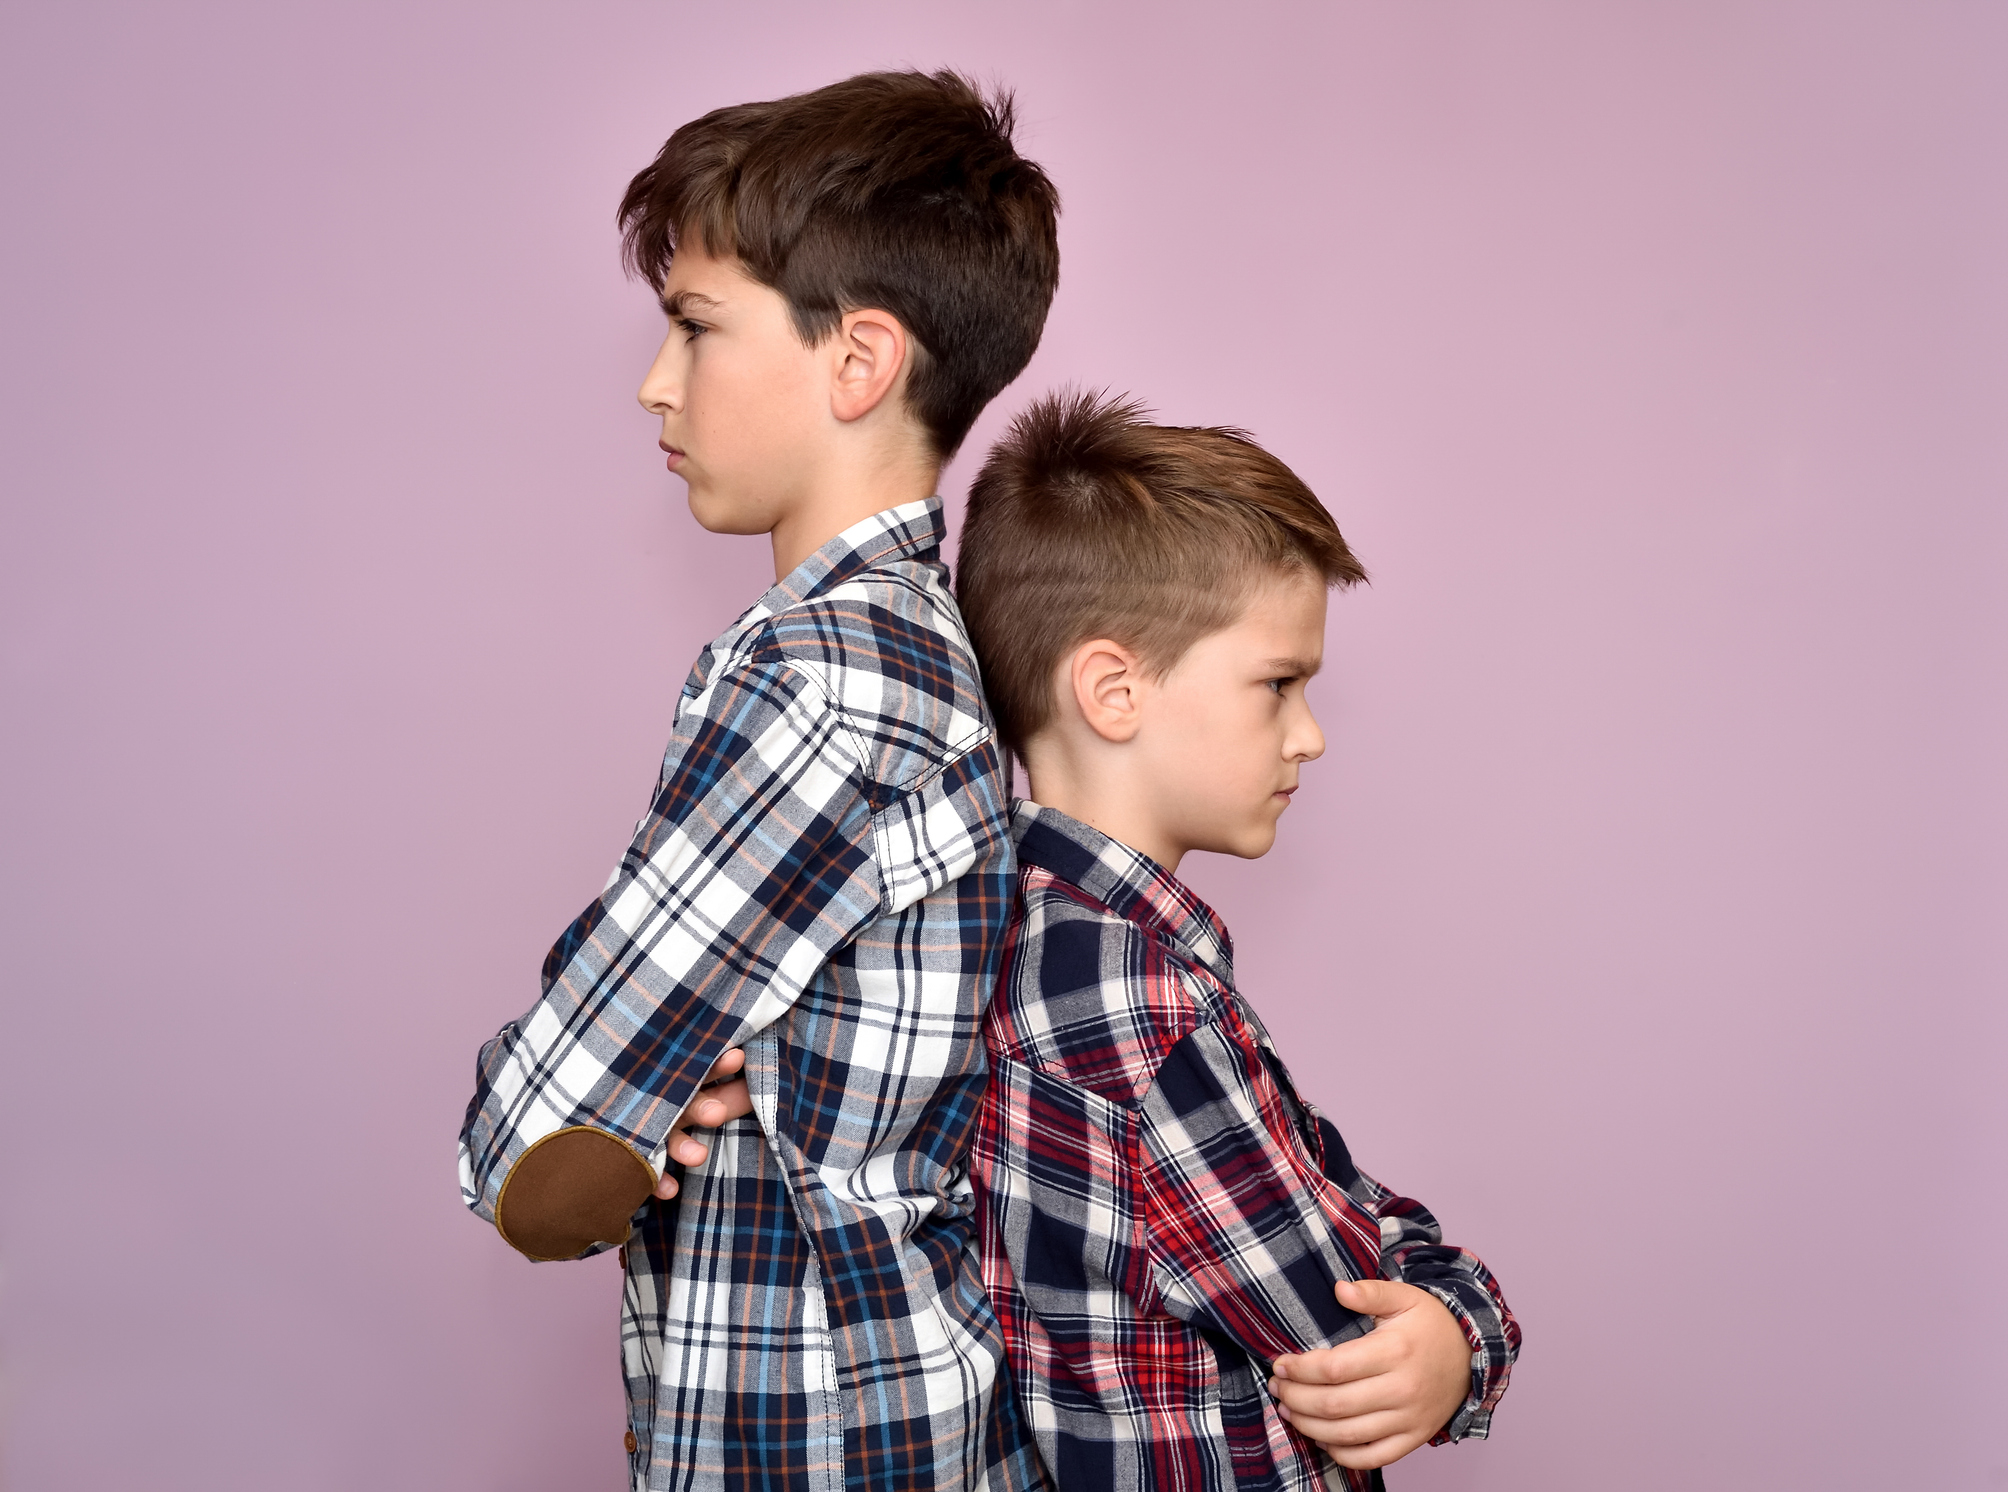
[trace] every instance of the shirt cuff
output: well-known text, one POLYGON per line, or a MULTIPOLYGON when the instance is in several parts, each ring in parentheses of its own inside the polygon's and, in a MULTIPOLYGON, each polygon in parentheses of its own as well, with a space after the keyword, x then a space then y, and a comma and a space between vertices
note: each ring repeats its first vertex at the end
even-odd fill
POLYGON ((1462 1440, 1488 1438, 1493 1407, 1504 1390, 1509 1353, 1505 1332, 1490 1295, 1473 1287, 1484 1303, 1475 1307, 1473 1302, 1462 1296, 1455 1283, 1431 1281, 1414 1283, 1443 1302, 1463 1331, 1472 1349, 1470 1368, 1470 1391, 1457 1412, 1431 1440, 1430 1445, 1452 1444, 1462 1440))

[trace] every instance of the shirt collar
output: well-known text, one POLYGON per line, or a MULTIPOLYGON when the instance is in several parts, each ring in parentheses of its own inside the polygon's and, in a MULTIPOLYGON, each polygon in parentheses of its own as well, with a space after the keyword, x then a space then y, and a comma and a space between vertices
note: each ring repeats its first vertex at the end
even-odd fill
POLYGON ((682 689, 683 700, 694 698, 708 683, 717 660, 730 653, 742 638, 764 621, 851 578, 870 567, 901 559, 937 561, 946 529, 939 496, 883 510, 845 529, 781 579, 701 651, 682 689))
POLYGON ((777 614, 832 588, 866 569, 897 559, 936 559, 946 532, 941 499, 937 496, 882 510, 854 524, 835 536, 770 588, 746 616, 750 619, 777 614))
POLYGON ((1233 988, 1231 936, 1218 914, 1158 862, 1062 812, 1022 799, 1013 804, 1012 834, 1020 863, 1038 866, 1087 893, 1119 915, 1171 940, 1229 989, 1233 988))

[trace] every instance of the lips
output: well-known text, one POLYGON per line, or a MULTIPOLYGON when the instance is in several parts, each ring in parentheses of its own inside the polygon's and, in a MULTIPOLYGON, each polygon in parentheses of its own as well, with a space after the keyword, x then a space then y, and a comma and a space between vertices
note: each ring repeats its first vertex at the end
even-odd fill
POLYGON ((670 445, 666 442, 659 442, 659 447, 666 455, 666 464, 668 469, 673 471, 685 457, 685 453, 681 450, 670 445))

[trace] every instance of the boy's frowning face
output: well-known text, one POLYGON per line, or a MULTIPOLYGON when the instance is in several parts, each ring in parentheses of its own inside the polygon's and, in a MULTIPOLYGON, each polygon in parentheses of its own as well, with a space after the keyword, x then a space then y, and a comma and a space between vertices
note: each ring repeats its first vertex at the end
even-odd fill
POLYGON ((1197 640, 1162 679, 1149 687, 1137 736, 1135 770, 1145 773, 1164 842, 1183 850, 1209 850, 1254 859, 1272 848, 1279 820, 1298 786, 1300 766, 1322 754, 1326 742, 1306 698, 1306 685, 1321 665, 1328 592, 1321 576, 1286 572, 1261 584, 1235 624, 1197 640))
POLYGON ((781 294, 749 278, 733 260, 710 257, 694 239, 679 247, 662 287, 662 301, 670 322, 667 336, 638 394, 642 405, 662 419, 661 440, 669 470, 686 479, 692 513, 708 531, 738 534, 769 533, 802 499, 802 491, 816 471, 829 411, 826 357, 802 342, 781 294))

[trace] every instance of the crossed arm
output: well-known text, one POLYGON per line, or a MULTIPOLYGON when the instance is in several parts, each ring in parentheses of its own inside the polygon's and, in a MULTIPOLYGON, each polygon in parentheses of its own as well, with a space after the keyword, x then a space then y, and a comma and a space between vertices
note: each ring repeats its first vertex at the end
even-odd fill
MULTIPOLYGON (((1268 1387, 1283 1417, 1343 1466, 1363 1470, 1387 1466, 1437 1436, 1465 1403, 1471 1387, 1472 1346, 1458 1320, 1435 1294, 1397 1280, 1338 1281, 1333 1292, 1341 1307, 1374 1323, 1367 1335, 1332 1347, 1276 1357, 1268 1387)), ((668 1156, 682 1165, 702 1164, 709 1148, 690 1131, 714 1127, 751 1112, 741 1050, 733 1048, 713 1068, 707 1085, 670 1130, 668 1156)), ((677 1178, 665 1174, 654 1192, 661 1199, 675 1197, 677 1178)))
POLYGON ((1421 1445, 1488 1434, 1491 1411, 1504 1391, 1521 1341, 1520 1330, 1487 1268, 1472 1255, 1444 1244, 1437 1221, 1420 1203, 1395 1195, 1356 1168, 1337 1131, 1322 1117, 1317 1120, 1326 1177, 1381 1220, 1381 1278, 1337 1283, 1336 1295, 1348 1308, 1373 1317, 1374 1329, 1366 1338, 1275 1360, 1270 1388, 1284 1417, 1347 1468, 1383 1467, 1421 1445))
POLYGON ((818 680, 784 660, 735 665, 680 715, 655 802, 608 886, 551 950, 538 1005, 483 1047, 461 1144, 462 1189, 468 1204, 531 1258, 575 1258, 624 1239, 632 1213, 659 1185, 669 1162, 694 1155, 689 1127, 746 1110, 743 1090, 707 1095, 703 1084, 736 1077, 744 1061, 725 1054, 784 1013, 824 962, 879 911, 880 891, 861 761, 818 680))
POLYGON ((1170 1311, 1235 1339, 1253 1359, 1273 1365, 1268 1386, 1280 1414, 1345 1468, 1383 1467, 1425 1443, 1484 1434, 1519 1343, 1518 1329, 1483 1264, 1443 1242, 1436 1221, 1420 1204, 1393 1194, 1356 1169, 1337 1130, 1287 1095, 1287 1078, 1258 1034, 1229 1024, 1188 1038, 1165 1064, 1144 1113, 1152 1232, 1170 1311))
MULTIPOLYGON (((1338 1280, 1333 1295, 1346 1312, 1372 1321, 1368 1333, 1334 1346, 1274 1357, 1268 1387, 1281 1416, 1343 1467, 1361 1470, 1385 1467, 1444 1434, 1474 1394, 1474 1342, 1439 1294, 1396 1279, 1338 1280)), ((679 1118, 668 1136, 668 1156, 682 1165, 702 1164, 709 1150, 690 1130, 715 1127, 751 1112, 741 1050, 732 1049, 711 1069, 707 1085, 679 1118)), ((1336 1131, 1323 1121, 1326 1181, 1351 1180, 1348 1192, 1399 1218, 1387 1267, 1400 1268, 1402 1255, 1419 1249, 1435 1256, 1449 1253, 1435 1242, 1435 1222, 1415 1204, 1393 1196, 1355 1170, 1336 1131)), ((676 1195, 678 1180, 665 1173, 654 1194, 664 1200, 676 1195)), ((1518 1346, 1518 1329, 1499 1303, 1510 1351, 1518 1346)), ((1488 1276, 1458 1283, 1498 1298, 1488 1276)), ((1504 1381, 1477 1389, 1487 1406, 1496 1399, 1504 1381)))

